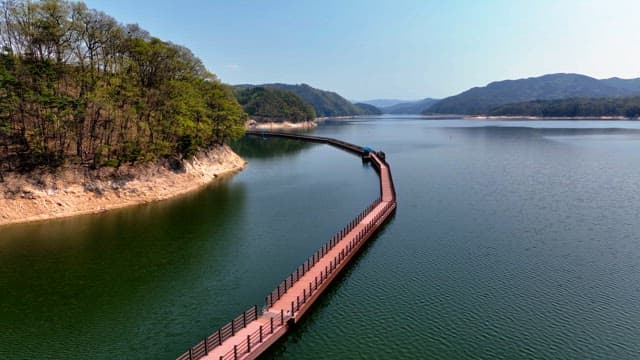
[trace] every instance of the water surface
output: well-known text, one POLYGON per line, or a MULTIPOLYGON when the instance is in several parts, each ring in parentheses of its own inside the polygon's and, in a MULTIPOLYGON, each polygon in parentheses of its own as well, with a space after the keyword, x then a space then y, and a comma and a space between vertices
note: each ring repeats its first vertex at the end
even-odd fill
MULTIPOLYGON (((640 226, 636 218, 640 210, 640 123, 612 121, 475 121, 385 117, 324 124, 313 132, 384 150, 391 164, 398 193, 398 213, 291 335, 264 356, 273 359, 452 358, 496 359, 557 358, 640 359, 640 226)), ((377 180, 372 170, 351 155, 323 145, 312 145, 290 141, 253 139, 235 145, 250 165, 244 172, 180 199, 97 215, 2 228, 0 240, 0 358, 139 359, 171 359, 247 307, 262 303, 265 294, 377 195, 377 180)))

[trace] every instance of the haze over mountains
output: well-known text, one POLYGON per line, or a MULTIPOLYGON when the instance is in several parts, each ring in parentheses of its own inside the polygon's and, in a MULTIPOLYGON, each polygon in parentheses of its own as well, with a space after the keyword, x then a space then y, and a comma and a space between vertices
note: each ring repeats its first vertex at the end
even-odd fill
MULTIPOLYGON (((578 114, 582 116, 618 116, 622 114, 636 114, 635 105, 637 100, 613 101, 597 101, 593 99, 619 99, 640 96, 640 78, 630 79, 623 79, 615 77, 607 79, 598 79, 581 74, 559 73, 521 79, 497 81, 482 87, 474 87, 459 94, 442 99, 425 98, 417 101, 405 101, 394 99, 383 99, 367 100, 356 103, 351 102, 334 92, 314 88, 306 84, 293 85, 285 84, 267 84, 259 86, 290 92, 294 94, 312 107, 318 117, 331 117, 388 114, 430 114, 487 115, 510 114, 540 116, 563 114, 578 114), (608 109, 609 104, 625 104, 624 109, 608 109), (572 111, 571 107, 576 107, 577 111, 572 111), (551 103, 544 101, 557 101, 551 103)), ((236 89, 252 88, 257 85, 237 85, 236 89)))
POLYGON ((356 101, 353 102, 365 103, 376 107, 380 109, 402 103, 412 102, 412 99, 411 101, 407 100, 391 99, 374 99, 370 100, 356 101))
MULTIPOLYGON (((389 106, 379 107, 382 112, 386 114, 420 114, 431 106, 440 100, 429 98, 424 99, 415 101, 405 101, 399 102, 389 106)), ((367 101, 366 103, 371 104, 367 101)))

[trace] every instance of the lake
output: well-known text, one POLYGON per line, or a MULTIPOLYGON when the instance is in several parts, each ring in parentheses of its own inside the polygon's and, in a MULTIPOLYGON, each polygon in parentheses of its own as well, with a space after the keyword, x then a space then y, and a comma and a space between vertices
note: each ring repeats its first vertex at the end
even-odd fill
MULTIPOLYGON (((640 359, 640 121, 519 121, 441 120, 387 116, 324 123, 312 132, 385 151, 392 169, 398 195, 397 215, 372 241, 293 332, 263 357, 276 359, 348 359, 379 358, 480 359, 587 358, 640 359)), ((244 139, 233 146, 250 164, 244 172, 220 180, 199 191, 177 199, 90 216, 3 227, 0 236, 0 358, 129 359, 172 359, 250 306, 264 304, 264 296, 338 230, 378 196, 378 183, 373 169, 354 156, 328 146, 275 139, 244 139)))

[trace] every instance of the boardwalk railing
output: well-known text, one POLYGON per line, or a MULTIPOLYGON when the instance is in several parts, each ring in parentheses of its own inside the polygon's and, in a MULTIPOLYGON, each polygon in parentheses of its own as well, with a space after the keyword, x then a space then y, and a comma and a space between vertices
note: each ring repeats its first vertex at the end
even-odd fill
MULTIPOLYGON (((331 260, 329 265, 322 269, 319 276, 316 276, 313 281, 308 282, 308 287, 304 288, 302 297, 297 297, 296 300, 291 302, 291 311, 285 316, 282 309, 277 320, 271 317, 269 326, 261 325, 258 330, 249 335, 225 354, 220 356, 219 360, 235 360, 246 354, 250 353, 252 348, 262 343, 266 335, 272 334, 280 328, 286 325, 286 321, 294 315, 308 301, 330 276, 334 274, 339 265, 352 254, 354 250, 358 249, 360 244, 364 241, 377 229, 376 225, 392 211, 395 204, 391 203, 387 203, 381 212, 372 218, 348 245, 331 260)), ((368 208, 367 215, 375 206, 368 208)), ((373 202, 377 206, 379 201, 373 202)), ((319 251, 325 248, 324 245, 319 251)), ((360 214, 356 219, 360 218, 360 214)))
POLYGON ((307 135, 293 133, 277 132, 271 132, 251 130, 247 130, 244 134, 250 135, 268 137, 276 137, 292 139, 297 140, 302 140, 314 142, 319 143, 324 143, 332 145, 342 149, 348 151, 355 153, 359 155, 363 155, 368 152, 362 147, 349 143, 335 139, 326 137, 322 137, 307 135))
POLYGON ((208 354, 212 349, 222 344, 224 341, 233 336, 240 330, 246 327, 247 324, 257 319, 258 317, 258 306, 256 305, 248 309, 231 321, 220 328, 215 332, 201 341, 186 352, 177 358, 177 360, 196 360, 201 358, 208 354))
POLYGON ((269 308, 285 294, 301 278, 323 257, 354 228, 382 201, 378 198, 343 228, 336 233, 332 238, 319 249, 308 259, 286 278, 269 294, 265 297, 266 308, 269 308))
MULTIPOLYGON (((380 196, 337 233, 265 297, 266 306, 260 315, 257 306, 253 306, 184 353, 176 360, 197 360, 207 355, 226 340, 233 337, 250 323, 260 318, 258 328, 244 338, 236 340, 232 348, 214 360, 236 360, 249 354, 265 340, 286 325, 289 319, 297 320, 296 313, 329 281, 335 277, 336 271, 342 269, 341 265, 344 260, 350 258, 360 247, 371 236, 396 208, 396 195, 390 170, 386 161, 361 147, 335 139, 287 133, 267 133, 255 131, 247 131, 247 135, 273 136, 324 143, 370 158, 374 168, 380 179, 380 196), (276 308, 281 311, 272 312, 268 310, 279 300, 311 270, 320 260, 325 258, 349 233, 349 242, 336 254, 331 254, 333 257, 323 269, 314 269, 316 276, 303 286, 301 295, 296 295, 295 301, 291 301, 290 307, 284 303, 285 311, 280 303, 276 308), (353 231, 359 226, 359 230, 354 237, 353 231), (387 167, 383 177, 382 167, 387 167)), ((300 294, 300 286, 298 286, 295 294, 300 294)), ((258 354, 262 351, 258 348, 258 354)))
POLYGON ((368 222, 364 226, 343 250, 337 254, 326 268, 320 271, 320 275, 315 277, 314 280, 308 283, 308 291, 303 290, 303 296, 295 301, 291 301, 291 314, 293 314, 299 310, 301 305, 305 304, 307 301, 318 288, 332 273, 342 261, 350 255, 354 249, 357 249, 362 241, 367 239, 372 231, 375 231, 380 220, 390 212, 395 204, 389 203, 385 205, 382 211, 375 216, 368 222))
POLYGON ((219 356, 219 360, 235 360, 244 355, 250 353, 252 348, 262 343, 267 336, 271 335, 285 325, 290 316, 285 316, 282 310, 277 320, 274 320, 274 316, 270 318, 270 324, 266 326, 261 324, 258 329, 252 333, 247 335, 245 339, 238 344, 234 345, 233 349, 224 354, 219 356))

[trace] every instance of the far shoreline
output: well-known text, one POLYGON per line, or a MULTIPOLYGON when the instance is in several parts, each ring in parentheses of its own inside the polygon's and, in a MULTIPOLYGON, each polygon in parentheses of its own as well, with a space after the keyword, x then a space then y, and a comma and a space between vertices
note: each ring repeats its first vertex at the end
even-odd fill
POLYGON ((639 121, 640 118, 630 118, 622 116, 593 116, 571 117, 552 117, 530 116, 504 116, 447 114, 438 115, 434 114, 390 114, 386 113, 377 115, 366 115, 346 116, 317 118, 316 121, 320 122, 327 121, 335 121, 364 118, 391 118, 395 117, 406 118, 417 118, 435 120, 469 120, 473 121, 477 120, 518 121, 639 121))
POLYGON ((544 121, 591 121, 595 120, 600 121, 638 121, 638 118, 630 118, 622 116, 591 116, 569 117, 552 117, 530 116, 496 116, 474 115, 465 115, 461 117, 466 120, 506 120, 510 121, 517 120, 529 121, 527 120, 544 121))
POLYGON ((291 122, 287 121, 275 122, 258 122, 254 120, 250 120, 245 123, 245 129, 250 130, 272 130, 295 129, 310 129, 314 128, 318 126, 318 122, 315 120, 311 121, 299 122, 291 122))

